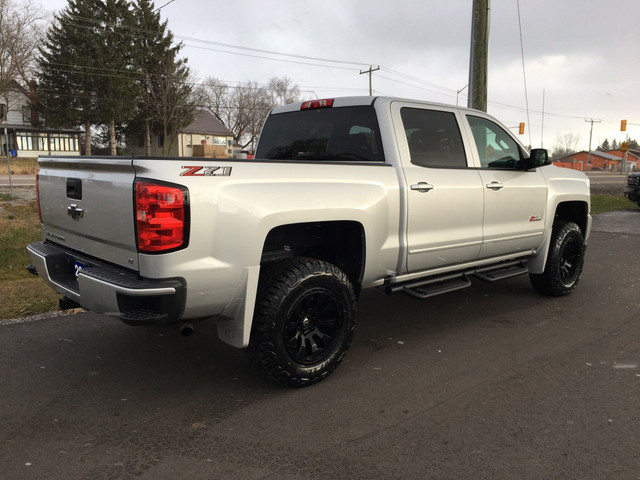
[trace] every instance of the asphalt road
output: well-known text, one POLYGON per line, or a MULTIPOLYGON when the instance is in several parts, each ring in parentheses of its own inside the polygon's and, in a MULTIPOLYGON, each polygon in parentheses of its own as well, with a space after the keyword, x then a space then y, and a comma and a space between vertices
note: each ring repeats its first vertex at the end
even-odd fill
POLYGON ((640 300, 638 296, 640 261, 639 235, 596 231, 592 236, 581 284, 571 296, 554 300, 535 294, 524 276, 493 284, 475 282, 471 288, 423 301, 400 295, 388 297, 374 290, 362 293, 354 345, 342 366, 325 382, 300 390, 282 389, 256 376, 241 352, 218 342, 213 324, 200 325, 192 337, 182 339, 176 329, 132 328, 91 312, 0 326, 0 478, 5 479, 441 479, 640 479, 640 300))
POLYGON ((22 186, 35 186, 35 175, 11 175, 11 184, 8 175, 0 175, 0 187, 8 187, 12 185, 15 187, 22 186))

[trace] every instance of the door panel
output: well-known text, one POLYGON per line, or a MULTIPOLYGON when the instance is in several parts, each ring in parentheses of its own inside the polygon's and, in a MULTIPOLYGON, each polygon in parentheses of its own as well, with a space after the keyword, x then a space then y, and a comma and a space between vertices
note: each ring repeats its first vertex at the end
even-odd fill
POLYGON ((482 241, 483 191, 478 171, 471 169, 434 169, 413 166, 405 168, 405 175, 409 186, 418 185, 422 182, 431 185, 432 189, 425 191, 409 189, 408 194, 408 253, 407 266, 410 273, 422 270, 443 267, 474 260, 478 255, 482 241))
POLYGON ((483 170, 479 170, 485 190, 485 200, 483 236, 483 244, 480 254, 480 258, 485 258, 537 248, 541 244, 544 230, 547 190, 546 183, 540 171, 483 170), (503 185, 497 189, 496 185, 503 185))
POLYGON ((487 258, 536 248, 542 243, 547 197, 547 186, 544 178, 539 170, 525 171, 521 169, 521 163, 524 153, 522 149, 506 130, 496 123, 486 118, 475 115, 466 115, 474 138, 480 165, 479 172, 484 190, 483 246, 478 257, 487 258))
POLYGON ((474 260, 478 256, 482 241, 483 196, 484 192, 478 171, 468 167, 468 161, 459 126, 456 110, 443 107, 434 107, 398 102, 393 107, 394 122, 400 127, 396 129, 407 189, 407 270, 411 273, 423 270, 444 267, 474 260))

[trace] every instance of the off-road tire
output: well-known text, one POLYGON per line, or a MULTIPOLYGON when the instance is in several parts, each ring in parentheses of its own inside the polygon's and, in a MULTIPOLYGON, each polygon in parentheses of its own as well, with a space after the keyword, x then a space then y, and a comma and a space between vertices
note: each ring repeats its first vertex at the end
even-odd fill
POLYGON ((574 290, 578 283, 581 275, 584 261, 585 247, 583 234, 576 223, 565 221, 557 221, 554 225, 544 272, 540 274, 530 274, 530 281, 535 290, 542 294, 556 297, 568 295, 574 290))
POLYGON ((251 362, 260 372, 281 385, 296 387, 311 385, 325 379, 341 363, 350 345, 355 326, 356 298, 352 284, 344 273, 338 267, 323 261, 307 258, 297 258, 262 266, 250 343, 247 352, 251 362))

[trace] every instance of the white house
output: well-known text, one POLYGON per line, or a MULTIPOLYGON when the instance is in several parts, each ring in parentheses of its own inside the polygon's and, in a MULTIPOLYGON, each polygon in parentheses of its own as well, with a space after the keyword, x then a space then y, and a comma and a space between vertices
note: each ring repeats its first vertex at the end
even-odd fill
MULTIPOLYGON (((182 130, 174 143, 169 155, 183 157, 200 156, 220 158, 233 157, 232 148, 234 144, 233 134, 222 122, 209 112, 204 110, 195 111, 193 122, 182 130)), ((162 135, 152 135, 151 144, 151 156, 157 156, 162 155, 162 148, 165 141, 162 135)), ((135 145, 128 144, 129 150, 135 155, 145 155, 143 138, 141 135, 135 145)), ((131 139, 127 139, 129 144, 131 139)))
POLYGON ((57 154, 72 155, 80 155, 79 139, 80 131, 73 129, 44 129, 38 126, 38 117, 31 100, 17 85, 14 89, 0 93, 0 151, 4 157, 7 153, 7 148, 11 155, 19 157, 36 157, 40 155, 53 155, 57 154))

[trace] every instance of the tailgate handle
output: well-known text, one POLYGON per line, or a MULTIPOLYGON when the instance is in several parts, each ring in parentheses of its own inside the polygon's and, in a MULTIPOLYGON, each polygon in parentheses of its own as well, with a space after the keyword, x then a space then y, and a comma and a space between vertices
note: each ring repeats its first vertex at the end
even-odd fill
POLYGON ((66 195, 68 198, 80 200, 82 199, 82 184, 81 179, 75 178, 66 178, 66 195))

